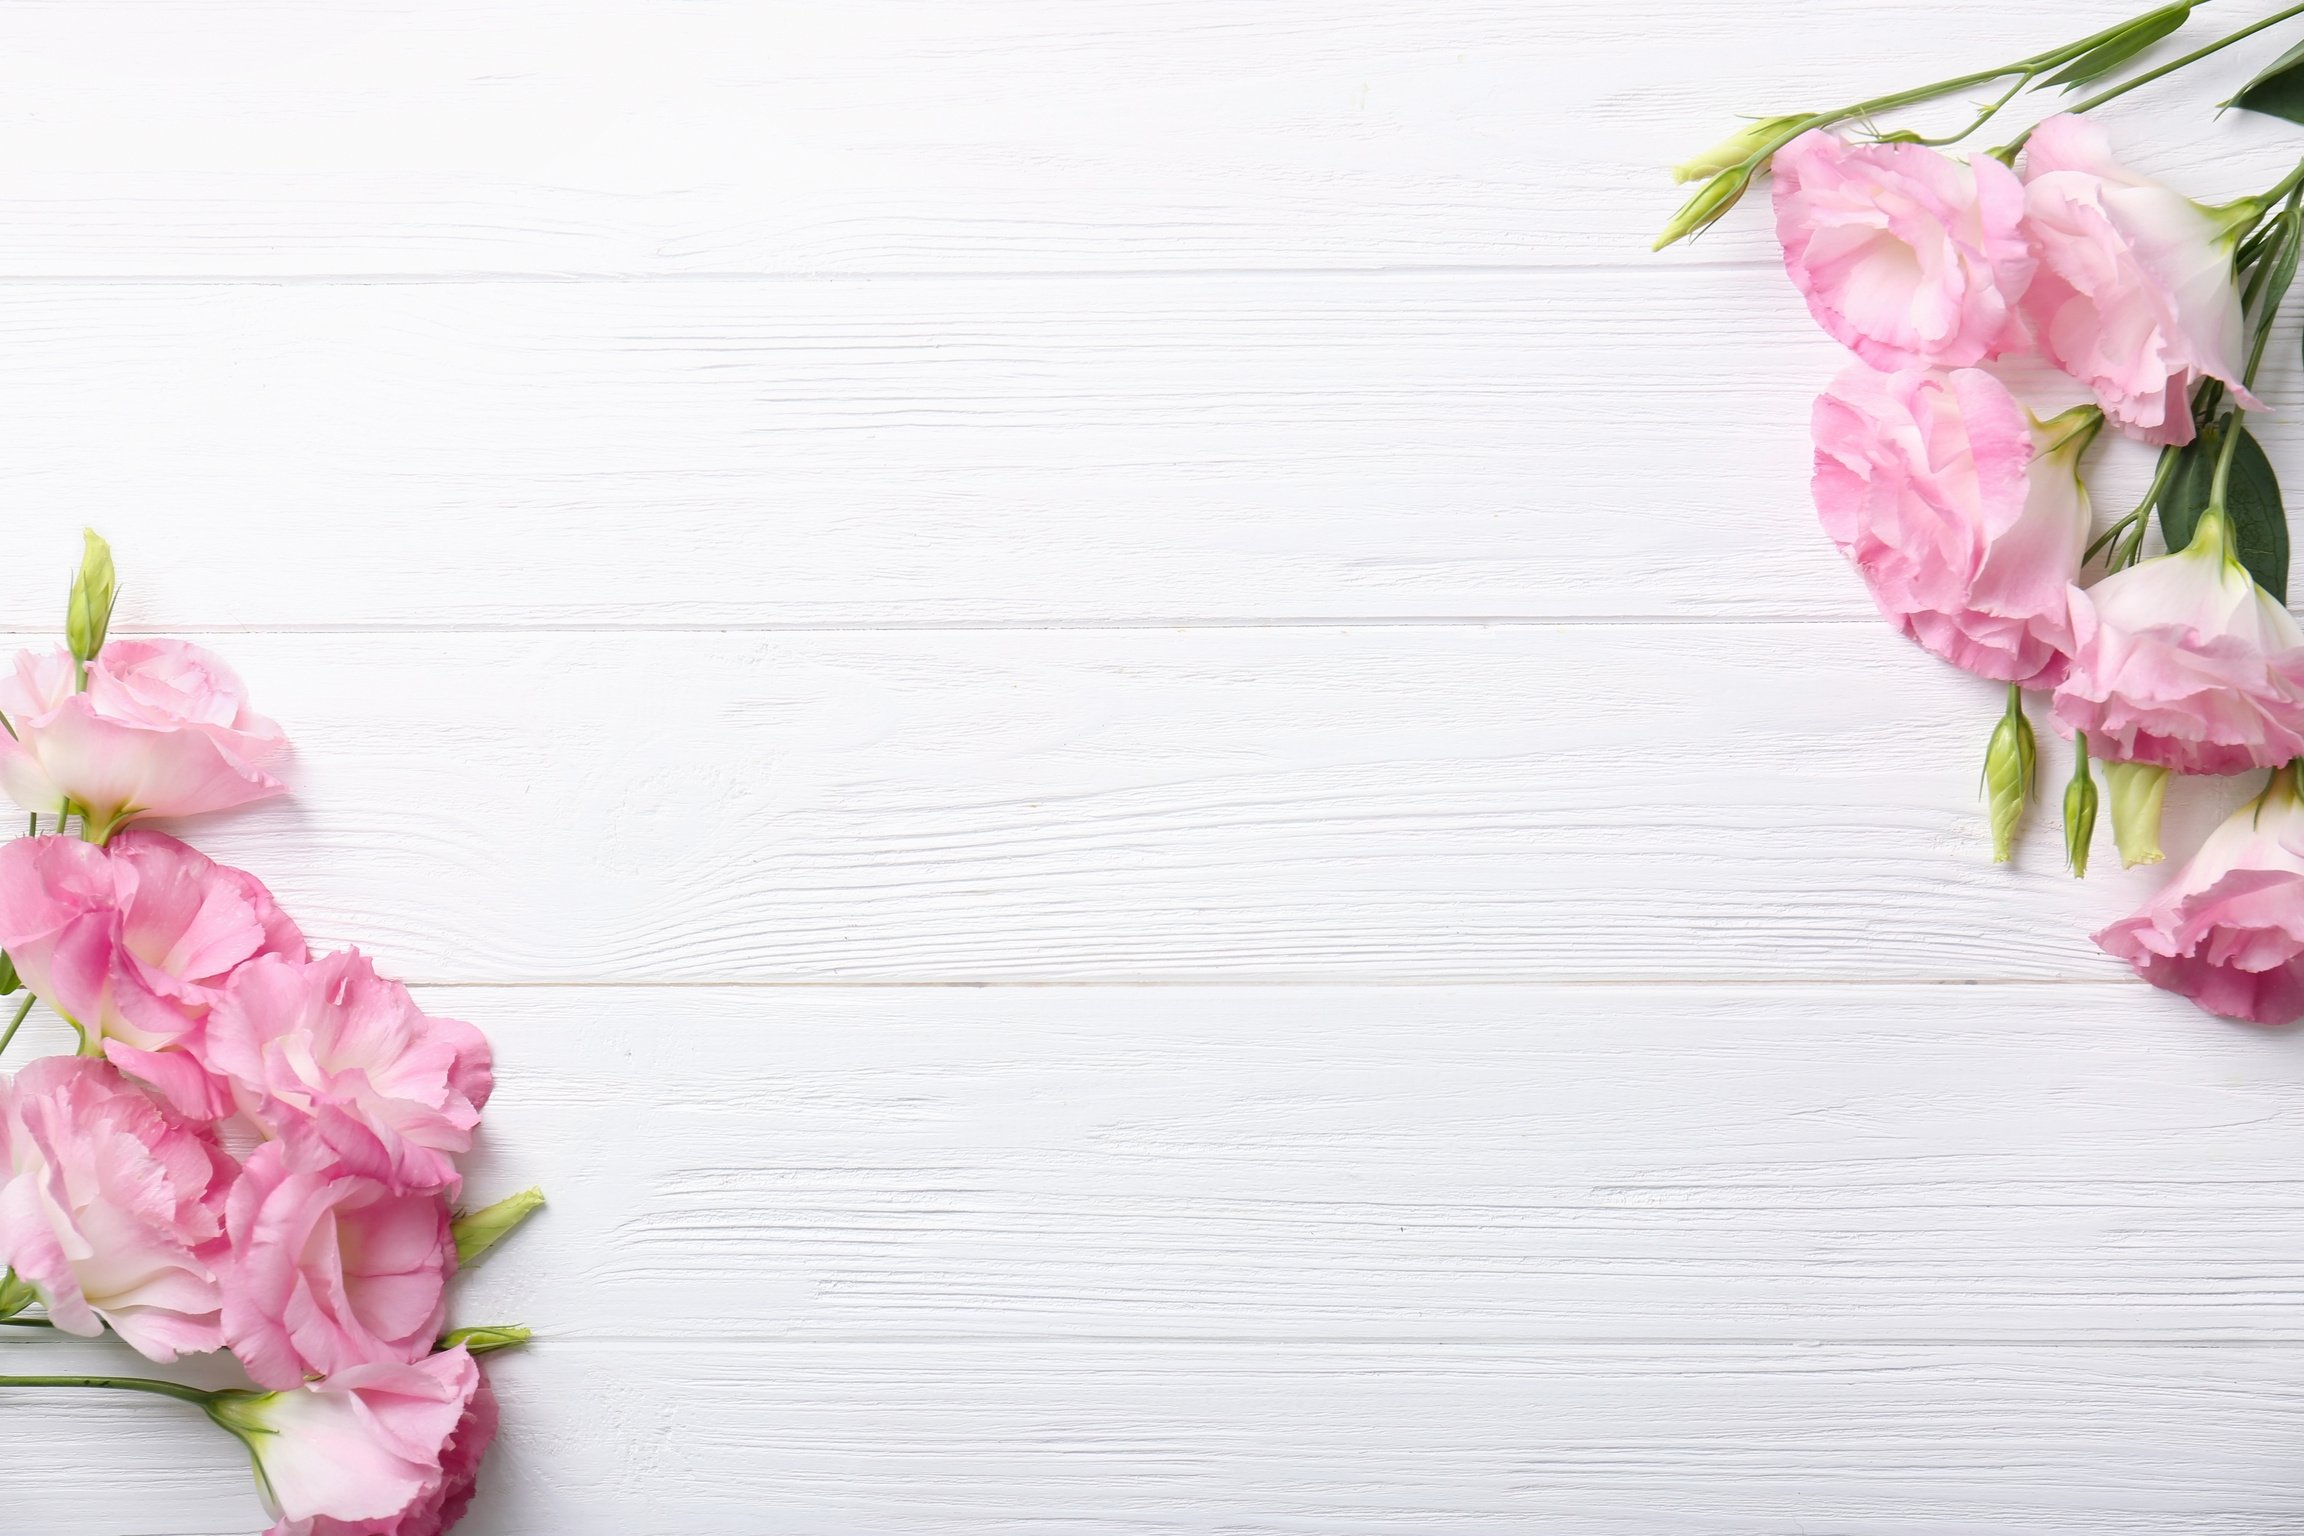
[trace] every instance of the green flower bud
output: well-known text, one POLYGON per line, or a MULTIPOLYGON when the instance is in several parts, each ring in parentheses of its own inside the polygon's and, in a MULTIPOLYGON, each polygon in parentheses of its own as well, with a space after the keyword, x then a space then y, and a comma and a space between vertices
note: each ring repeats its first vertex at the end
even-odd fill
POLYGON ((1685 183, 1712 178, 1732 168, 1740 166, 1771 145, 1794 125, 1807 121, 1811 114, 1791 114, 1759 119, 1706 151, 1675 167, 1672 174, 1676 183, 1685 183))
POLYGON ((2104 772, 2109 787, 2114 836, 2124 869, 2163 861, 2164 855, 2159 845, 2162 812, 2170 771, 2164 767, 2133 763, 2105 763, 2104 772))
POLYGON ((32 1285, 15 1274, 13 1270, 0 1271, 0 1319, 16 1317, 38 1300, 37 1292, 32 1285))
POLYGON ((2007 709, 1995 727, 1989 741, 1983 776, 1992 833, 1995 863, 2010 861, 2015 835, 2032 792, 2036 768, 2036 740, 2024 713, 2020 688, 2010 684, 2007 709))
POLYGON ((1681 207, 1651 248, 1659 251, 1684 237, 1708 227, 1728 212, 1742 196, 1758 167, 1748 163, 1726 169, 1706 183, 1681 207))
POLYGON ((67 638, 72 655, 83 664, 94 658, 104 646, 117 594, 116 572, 108 544, 92 530, 84 530, 84 553, 82 565, 74 581, 68 605, 67 638))
POLYGON ((462 1346, 476 1356, 522 1346, 533 1338, 532 1330, 524 1326, 501 1325, 489 1327, 475 1327, 454 1330, 438 1339, 436 1347, 440 1352, 462 1346))
POLYGON ((2086 733, 2076 733, 2076 753, 2074 773, 2065 792, 2063 806, 2065 843, 2068 865, 2076 877, 2086 877, 2091 841, 2098 811, 2098 793, 2090 772, 2086 733))
POLYGON ((532 1188, 480 1210, 458 1214, 453 1220, 452 1228, 460 1266, 469 1267, 475 1263, 529 1216, 546 1203, 541 1189, 532 1188))

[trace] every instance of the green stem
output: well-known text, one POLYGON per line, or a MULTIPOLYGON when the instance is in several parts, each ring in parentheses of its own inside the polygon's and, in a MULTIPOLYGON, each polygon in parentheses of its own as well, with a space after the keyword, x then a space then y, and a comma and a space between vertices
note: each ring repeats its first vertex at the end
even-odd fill
POLYGON ((0 1053, 4 1053, 22 1025, 37 1000, 36 996, 27 989, 26 994, 4 1032, 0 1032, 0 1053))
POLYGON ((2225 435, 2221 444, 2212 482, 2207 511, 2221 517, 2227 506, 2226 495, 2237 443, 2242 433, 2243 411, 2236 408, 2225 418, 2225 435))
POLYGON ((0 1376, 0 1387, 51 1388, 85 1388, 132 1391, 167 1397, 207 1408, 218 1394, 179 1384, 145 1378, 74 1376, 0 1376))
MULTIPOLYGON (((2064 110, 2072 114, 2085 113, 2110 102, 2140 87, 2165 77, 2270 27, 2304 13, 2304 2, 2288 7, 2217 40, 2072 105, 2064 110)), ((2030 128, 1994 154, 2010 160, 2028 141, 2035 129, 2030 128)))

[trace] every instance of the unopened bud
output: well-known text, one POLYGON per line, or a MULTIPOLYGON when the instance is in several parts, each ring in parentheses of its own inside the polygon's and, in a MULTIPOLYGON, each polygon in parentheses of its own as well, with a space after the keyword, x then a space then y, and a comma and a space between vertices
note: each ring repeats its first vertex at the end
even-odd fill
POLYGON ((470 1267, 546 1202, 540 1189, 531 1188, 480 1210, 459 1214, 453 1220, 452 1229, 460 1267, 470 1267))
POLYGON ((524 1326, 500 1325, 457 1329, 446 1334, 437 1341, 436 1350, 443 1351, 461 1347, 476 1356, 522 1346, 533 1338, 532 1330, 524 1326))
POLYGON ((2036 764, 2036 741, 2023 711, 2020 689, 2011 684, 2007 709, 1995 727, 1989 741, 1983 777, 1991 827, 1995 862, 2008 862, 2012 857, 2014 838, 2033 788, 2036 764))
POLYGON ((2162 813, 2170 771, 2165 767, 2135 763, 2105 763, 2104 770, 2110 793, 2111 814, 2116 845, 2124 868, 2161 862, 2164 856, 2159 843, 2162 813))
POLYGON ((2068 865, 2076 877, 2085 877, 2093 832, 2097 817, 2099 796, 2090 771, 2086 733, 2076 733, 2076 753, 2074 773, 2065 792, 2063 806, 2065 843, 2068 865))
POLYGON ((0 1319, 15 1317, 37 1301, 38 1294, 32 1285, 15 1274, 13 1270, 0 1271, 0 1319))
POLYGON ((1706 183, 1679 210, 1654 243, 1652 249, 1660 250, 1685 237, 1708 227, 1731 209, 1744 193, 1757 167, 1748 164, 1739 164, 1721 172, 1706 183))
POLYGON ((84 556, 68 600, 67 639, 72 655, 84 665, 103 649, 117 593, 116 571, 108 544, 92 530, 84 530, 84 556))
POLYGON ((1792 114, 1759 119, 1707 150, 1675 167, 1672 174, 1676 183, 1686 183, 1710 178, 1744 163, 1773 144, 1790 128, 1809 119, 1807 114, 1792 114))

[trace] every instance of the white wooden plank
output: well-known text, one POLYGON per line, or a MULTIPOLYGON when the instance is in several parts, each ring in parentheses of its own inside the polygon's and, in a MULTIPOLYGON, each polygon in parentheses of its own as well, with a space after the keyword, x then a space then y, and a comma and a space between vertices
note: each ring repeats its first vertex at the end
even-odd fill
MULTIPOLYGON (((2163 875, 2105 867, 2087 883, 2066 876, 2052 816, 2034 828, 2014 868, 1989 864, 1975 776, 1998 694, 1869 623, 852 634, 243 635, 216 637, 297 744, 295 799, 192 828, 216 854, 262 873, 317 936, 369 944, 406 975, 431 981, 772 980, 2100 978, 2121 974, 2083 935, 2137 905, 2163 875)), ((2205 781, 2179 790, 2167 841, 2181 857, 2242 782, 2205 781)))
MULTIPOLYGON (((1663 172, 1754 113, 1826 105, 2020 57, 2138 11, 2132 0, 2013 11, 1990 0, 1698 5, 1685 0, 1448 0, 1407 10, 1370 1, 1272 0, 1247 9, 1218 0, 992 0, 970 5, 643 0, 403 0, 311 7, 236 0, 169 6, 92 1, 10 8, 0 29, 0 115, 12 152, 0 170, 0 274, 698 274, 842 271, 1042 271, 1635 262, 1680 197, 1663 172)), ((2205 110, 2280 46, 2278 39, 2113 110, 2158 169, 2197 178, 2200 196, 2236 196, 2273 182, 2291 158, 2277 125, 2205 110)), ((1764 257, 1763 221, 1750 217, 1706 244, 1694 260, 1764 257)), ((2187 39, 2269 11, 2272 0, 2247 0, 2200 17, 2187 39)))
MULTIPOLYGON (((0 286, 0 485, 28 518, 14 551, 25 568, 54 574, 0 588, 0 623, 51 626, 79 522, 113 537, 127 572, 126 626, 950 625, 1444 617, 1865 617, 1870 601, 1815 525, 1806 419, 1815 393, 1845 361, 1775 274, 1658 268, 1643 277, 1578 272, 1415 279, 1174 278, 1010 284, 944 280, 581 286, 0 286)), ((2134 500, 2149 456, 2110 450, 2097 489, 2108 519, 2134 500)), ((2304 403, 2285 344, 2264 387, 2277 408, 2304 403)), ((2304 450, 2272 429, 2281 463, 2304 450)))
POLYGON ((553 1205, 464 1287, 463 1321, 525 1321, 555 1340, 895 1339, 904 1337, 1778 1341, 1782 1342, 2304 1340, 2304 1178, 2293 1169, 2304 1058, 2288 1040, 2219 1025, 2141 986, 1839 987, 428 989, 426 1005, 485 1025, 505 1067, 470 1187, 482 1199, 541 1182, 553 1205))
MULTIPOLYGON (((1412 1344, 1141 1340, 1044 1346, 924 1339, 876 1344, 549 1346, 499 1364, 507 1430, 466 1536, 637 1530, 716 1536, 985 1536, 1031 1528, 1141 1536, 1275 1536, 1537 1529, 1576 1536, 1743 1535, 1803 1530, 1858 1536, 2287 1535, 2304 1506, 2294 1433, 2299 1352, 2294 1346, 2047 1349, 1938 1344, 1897 1347, 1412 1344)), ((259 1524, 243 1458, 223 1435, 177 1404, 0 1395, 0 1432, 43 1451, 10 1463, 10 1530, 26 1536, 242 1536, 259 1524)))

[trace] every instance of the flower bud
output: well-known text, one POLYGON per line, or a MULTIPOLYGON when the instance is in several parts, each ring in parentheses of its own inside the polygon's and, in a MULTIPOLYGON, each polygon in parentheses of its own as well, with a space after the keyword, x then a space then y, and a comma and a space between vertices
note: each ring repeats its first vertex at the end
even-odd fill
POLYGON ((11 1270, 0 1270, 0 1319, 15 1317, 38 1300, 37 1290, 11 1270))
POLYGON ((2170 771, 2163 766, 2138 763, 2105 763, 2104 769, 2110 792, 2114 836, 2124 869, 2163 861, 2164 855, 2158 843, 2162 813, 2170 771))
POLYGON ((462 1213, 454 1218, 452 1228, 459 1265, 465 1268, 473 1265, 530 1215, 546 1203, 541 1189, 531 1188, 480 1210, 462 1213))
POLYGON ((67 639, 72 655, 83 664, 93 659, 104 647, 117 592, 115 567, 108 544, 92 530, 84 529, 84 553, 82 565, 75 579, 68 604, 67 639))
POLYGON ((2080 732, 2076 737, 2076 754, 2074 772, 2065 792, 2063 805, 2065 842, 2068 865, 2076 877, 2085 877, 2099 802, 2098 792, 2091 776, 2086 735, 2080 732))
POLYGON ((1995 727, 1989 741, 1984 770, 1984 784, 1991 825, 1995 863, 2011 860, 2014 837, 2033 787, 2036 765, 2036 744, 2034 734, 2024 714, 2020 688, 2010 684, 2007 710, 1995 727))
POLYGON ((533 1338, 532 1330, 524 1326, 499 1325, 497 1326, 464 1328, 451 1331, 439 1340, 436 1347, 440 1352, 462 1347, 475 1356, 522 1346, 533 1338))
POLYGON ((1732 168, 1740 166, 1773 143, 1793 126, 1808 120, 1808 114, 1791 114, 1758 119, 1740 131, 1673 169, 1673 178, 1676 184, 1708 179, 1732 168))
POLYGON ((1654 243, 1651 249, 1660 250, 1685 237, 1708 227, 1728 212, 1743 195, 1757 168, 1750 164, 1740 164, 1723 171, 1704 184, 1680 209, 1654 243))

